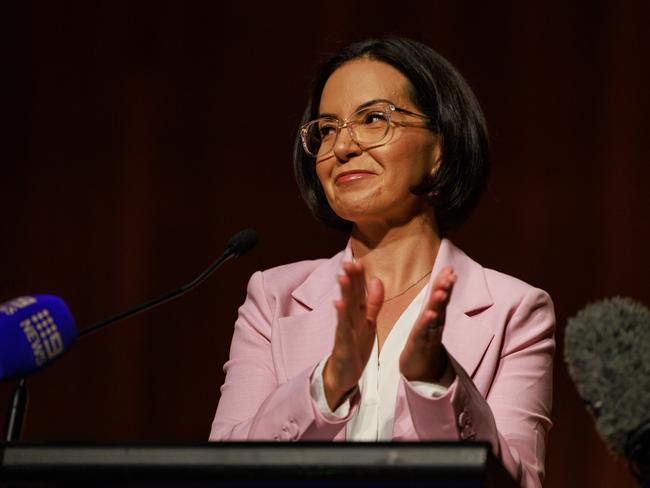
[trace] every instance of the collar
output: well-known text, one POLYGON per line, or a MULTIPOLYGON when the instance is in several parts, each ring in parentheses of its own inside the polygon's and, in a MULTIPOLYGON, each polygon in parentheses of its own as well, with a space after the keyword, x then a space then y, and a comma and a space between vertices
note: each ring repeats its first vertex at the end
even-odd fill
MULTIPOLYGON (((443 237, 432 270, 429 285, 434 281, 440 270, 447 266, 452 266, 458 278, 453 291, 449 306, 454 308, 468 315, 474 314, 489 307, 494 303, 487 284, 483 267, 468 256, 447 239, 443 237)), ((311 310, 317 309, 323 304, 330 307, 332 301, 340 296, 340 291, 335 278, 341 271, 343 262, 351 262, 353 258, 349 240, 345 249, 315 268, 302 283, 292 293, 293 298, 311 310)))

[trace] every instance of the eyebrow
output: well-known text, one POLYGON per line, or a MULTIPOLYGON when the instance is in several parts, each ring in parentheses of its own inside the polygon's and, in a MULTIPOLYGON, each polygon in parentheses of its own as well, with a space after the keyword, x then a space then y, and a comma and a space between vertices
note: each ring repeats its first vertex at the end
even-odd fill
MULTIPOLYGON (((387 99, 373 99, 368 101, 367 101, 356 107, 355 112, 362 109, 375 104, 380 103, 389 103, 393 104, 393 102, 387 99)), ((325 117, 338 118, 337 114, 329 113, 319 113, 317 117, 325 117)))

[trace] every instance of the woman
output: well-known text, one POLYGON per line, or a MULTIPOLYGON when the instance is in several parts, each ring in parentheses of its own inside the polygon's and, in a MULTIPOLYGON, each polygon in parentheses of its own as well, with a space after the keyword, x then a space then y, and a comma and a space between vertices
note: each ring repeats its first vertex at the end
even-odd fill
POLYGON ((319 220, 351 231, 347 248, 329 260, 305 261, 255 273, 249 282, 247 299, 239 311, 220 401, 212 427, 210 439, 347 440, 487 440, 512 475, 524 486, 539 486, 543 477, 545 441, 550 422, 554 315, 549 295, 516 279, 478 265, 443 236, 466 218, 483 190, 488 172, 486 128, 480 108, 467 84, 449 63, 426 46, 406 39, 392 38, 359 42, 342 49, 320 70, 296 145, 294 162, 297 180, 307 205, 319 220))

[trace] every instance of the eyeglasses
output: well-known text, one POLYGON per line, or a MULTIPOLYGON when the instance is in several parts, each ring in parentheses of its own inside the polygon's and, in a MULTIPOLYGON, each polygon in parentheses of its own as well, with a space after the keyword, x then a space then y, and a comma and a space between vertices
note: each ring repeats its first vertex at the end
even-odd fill
MULTIPOLYGON (((427 116, 396 107, 390 102, 374 104, 370 106, 359 109, 343 121, 333 116, 326 116, 311 121, 300 127, 300 135, 305 152, 311 156, 315 157, 329 153, 334 147, 340 132, 344 128, 348 129, 351 139, 361 147, 365 148, 382 142, 389 132, 393 113, 397 112, 425 120, 431 120, 427 116)), ((393 125, 409 125, 408 123, 392 121, 393 125)))

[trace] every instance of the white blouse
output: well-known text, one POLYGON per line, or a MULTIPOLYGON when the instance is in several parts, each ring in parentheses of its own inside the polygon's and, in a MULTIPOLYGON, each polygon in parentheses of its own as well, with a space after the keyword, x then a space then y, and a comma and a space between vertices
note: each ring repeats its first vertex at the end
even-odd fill
MULTIPOLYGON (((423 288, 403 312, 389 333, 379 354, 376 336, 370 357, 358 384, 361 400, 358 409, 346 425, 346 439, 356 441, 392 440, 392 436, 395 406, 400 375, 399 368, 399 358, 412 328, 424 305, 425 299, 429 294, 430 285, 423 288)), ((349 398, 357 391, 352 391, 343 403, 333 413, 329 407, 325 395, 322 374, 329 355, 322 360, 312 374, 310 391, 322 414, 329 419, 338 419, 348 416, 350 408, 349 398)), ((444 395, 447 391, 447 387, 437 384, 422 382, 409 382, 421 395, 437 397, 444 395)))

